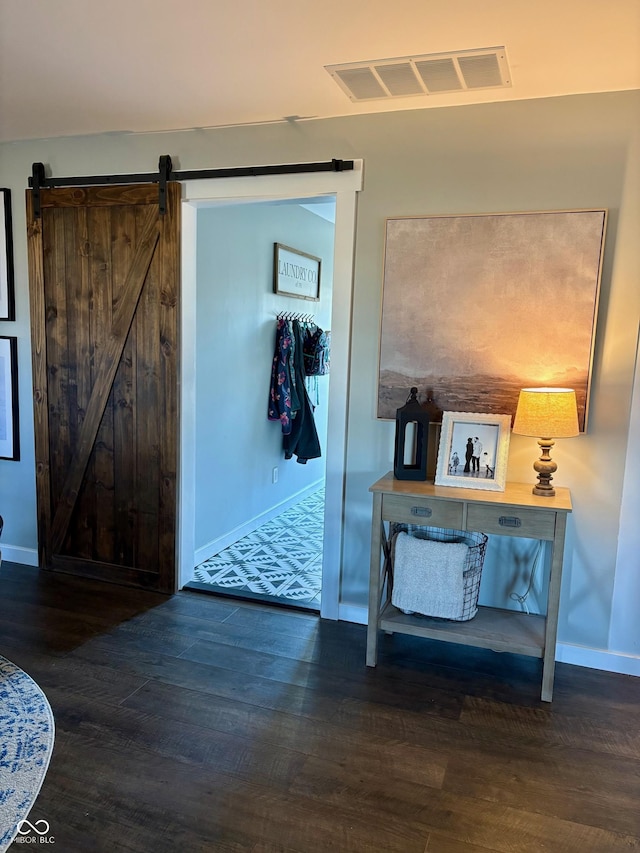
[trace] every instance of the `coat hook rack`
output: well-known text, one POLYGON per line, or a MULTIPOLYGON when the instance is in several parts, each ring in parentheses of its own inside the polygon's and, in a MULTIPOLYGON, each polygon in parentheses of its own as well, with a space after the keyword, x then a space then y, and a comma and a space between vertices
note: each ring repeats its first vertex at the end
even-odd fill
POLYGON ((296 320, 300 322, 314 322, 314 315, 310 313, 288 312, 280 312, 276 315, 278 320, 296 320))

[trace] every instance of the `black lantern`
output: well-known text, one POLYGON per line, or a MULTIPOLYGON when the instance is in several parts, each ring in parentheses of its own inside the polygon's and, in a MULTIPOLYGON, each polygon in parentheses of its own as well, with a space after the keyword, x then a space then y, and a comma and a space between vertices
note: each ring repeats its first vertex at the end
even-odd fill
POLYGON ((396 425, 394 459, 394 476, 401 480, 427 480, 427 455, 428 429, 430 420, 428 411, 423 408, 417 398, 418 388, 412 387, 409 396, 405 405, 396 411, 396 425), (410 425, 416 427, 411 440, 410 455, 411 461, 406 463, 407 449, 407 430, 410 425))

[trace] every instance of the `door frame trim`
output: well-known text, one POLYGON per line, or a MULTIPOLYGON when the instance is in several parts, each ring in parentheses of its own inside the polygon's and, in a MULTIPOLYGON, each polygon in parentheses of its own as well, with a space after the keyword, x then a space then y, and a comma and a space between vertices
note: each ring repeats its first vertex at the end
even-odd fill
POLYGON ((357 195, 363 185, 363 160, 355 160, 353 171, 265 176, 193 181, 182 184, 181 274, 181 333, 179 445, 177 509, 177 566, 178 588, 182 588, 192 577, 195 551, 195 389, 197 209, 215 201, 242 202, 307 198, 325 194, 335 196, 336 202, 332 312, 332 366, 345 366, 344 370, 333 369, 330 374, 326 460, 325 512, 321 614, 323 618, 338 619, 339 610, 346 466, 352 306, 357 195))

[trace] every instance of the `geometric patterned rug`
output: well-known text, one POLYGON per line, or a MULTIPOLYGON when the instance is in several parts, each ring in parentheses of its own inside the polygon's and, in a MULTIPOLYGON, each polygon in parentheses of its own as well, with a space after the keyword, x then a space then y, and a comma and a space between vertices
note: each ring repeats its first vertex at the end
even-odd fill
POLYGON ((319 490, 216 555, 209 558, 195 568, 194 577, 185 587, 261 601, 292 605, 306 609, 320 610, 324 510, 324 488, 319 490))

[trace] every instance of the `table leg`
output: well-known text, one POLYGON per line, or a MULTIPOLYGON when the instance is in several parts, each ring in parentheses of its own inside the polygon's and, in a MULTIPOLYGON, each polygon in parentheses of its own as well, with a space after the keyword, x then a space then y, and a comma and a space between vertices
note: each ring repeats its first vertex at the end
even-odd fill
POLYGON ((543 658, 543 668, 541 697, 542 701, 552 702, 553 686, 555 671, 555 659, 560 591, 566 527, 566 514, 557 512, 555 536, 551 545, 552 549, 550 575, 548 593, 547 614, 545 628, 545 644, 543 658))
POLYGON ((376 666, 377 660, 378 634, 379 615, 380 611, 381 575, 382 495, 374 492, 373 499, 369 590, 368 619, 366 665, 372 667, 376 666))

